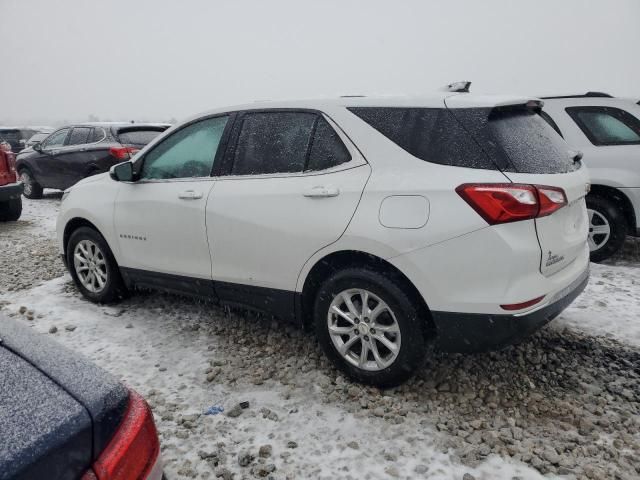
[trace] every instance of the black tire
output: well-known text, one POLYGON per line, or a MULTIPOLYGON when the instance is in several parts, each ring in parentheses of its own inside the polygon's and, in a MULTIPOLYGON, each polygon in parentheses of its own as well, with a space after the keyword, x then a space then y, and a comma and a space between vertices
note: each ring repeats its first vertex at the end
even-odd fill
POLYGON ((16 221, 20 218, 22 210, 22 202, 20 197, 3 202, 0 202, 0 221, 16 221))
POLYGON ((127 291, 120 273, 119 267, 106 241, 99 232, 89 227, 80 227, 73 232, 70 237, 67 246, 65 254, 66 254, 68 269, 76 285, 84 297, 95 303, 109 303, 117 301, 127 296, 127 291), (106 280, 103 287, 98 291, 90 291, 82 282, 76 269, 76 264, 74 260, 74 253, 78 244, 83 240, 87 240, 95 244, 101 253, 105 262, 106 280))
MULTIPOLYGON (((326 354, 336 367, 358 382, 385 388, 396 386, 410 378, 422 363, 426 351, 425 324, 427 320, 422 308, 401 287, 402 283, 390 275, 385 275, 368 269, 358 268, 347 268, 334 274, 322 284, 317 293, 314 308, 314 320, 316 333, 320 343, 326 354), (400 333, 400 346, 395 360, 385 368, 374 371, 366 370, 352 364, 340 354, 331 337, 328 322, 329 309, 339 293, 351 289, 364 289, 376 296, 388 305, 395 317, 400 333)), ((371 328, 372 322, 367 328, 371 328)))
MULTIPOLYGON (((592 262, 600 262, 609 258, 617 252, 623 246, 627 234, 628 226, 623 212, 613 201, 604 197, 596 196, 587 196, 586 200, 587 208, 596 212, 603 217, 609 225, 610 229, 610 234, 608 239, 596 249, 590 251, 590 258, 592 262)), ((595 235, 594 241, 603 241, 602 237, 595 235)), ((590 224, 590 234, 592 227, 590 224)))
POLYGON ((23 195, 27 198, 32 199, 38 199, 42 198, 43 190, 42 186, 36 181, 31 171, 27 168, 23 168, 19 170, 19 175, 24 187, 23 195))

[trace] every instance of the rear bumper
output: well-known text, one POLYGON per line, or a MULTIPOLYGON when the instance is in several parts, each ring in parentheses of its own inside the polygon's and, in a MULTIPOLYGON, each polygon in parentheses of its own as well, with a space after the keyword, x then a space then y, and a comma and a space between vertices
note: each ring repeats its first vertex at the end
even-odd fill
POLYGON ((432 311, 432 316, 436 326, 437 334, 437 345, 442 350, 450 352, 477 352, 495 350, 520 341, 527 337, 558 316, 585 288, 589 278, 588 269, 567 287, 554 295, 552 302, 540 308, 529 313, 519 314, 485 314, 463 313, 432 311))
POLYGON ((20 198, 23 192, 23 184, 20 182, 0 186, 0 202, 4 202, 13 199, 20 198))

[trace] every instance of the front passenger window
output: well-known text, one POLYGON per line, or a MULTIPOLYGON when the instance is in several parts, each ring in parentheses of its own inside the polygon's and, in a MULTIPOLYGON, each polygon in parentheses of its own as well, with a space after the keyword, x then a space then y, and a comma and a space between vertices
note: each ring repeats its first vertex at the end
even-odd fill
POLYGON ((66 128, 56 132, 52 134, 48 137, 42 142, 42 149, 50 149, 60 147, 62 147, 70 129, 66 128))
POLYGON ((176 132, 161 142, 145 156, 140 174, 140 179, 162 179, 208 177, 211 173, 216 153, 226 125, 228 120, 228 116, 211 118, 192 124, 176 132))

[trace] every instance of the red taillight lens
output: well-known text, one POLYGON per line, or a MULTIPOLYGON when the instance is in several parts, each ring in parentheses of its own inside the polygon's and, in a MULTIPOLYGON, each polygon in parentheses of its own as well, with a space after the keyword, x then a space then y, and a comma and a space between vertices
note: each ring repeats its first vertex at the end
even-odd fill
POLYGON ((114 157, 119 160, 126 160, 130 158, 140 150, 134 147, 111 147, 109 150, 110 155, 114 157))
POLYGON ((456 189, 457 193, 480 215, 491 225, 506 223, 535 218, 551 214, 566 204, 566 196, 563 190, 559 188, 524 184, 463 184, 456 189))
POLYGON ((534 305, 540 302, 545 297, 544 295, 539 297, 523 302, 515 304, 510 304, 500 305, 502 309, 510 311, 516 310, 520 310, 534 305))
POLYGON ((134 391, 130 391, 129 404, 121 424, 107 446, 94 463, 91 470, 85 473, 82 480, 134 480, 145 479, 155 464, 159 454, 159 441, 152 413, 148 405, 142 397, 134 391))
POLYGON ((469 205, 491 225, 535 218, 538 212, 538 202, 535 187, 530 185, 512 184, 465 184, 458 187, 456 191, 469 205))
POLYGON ((565 192, 561 188, 545 186, 537 186, 538 196, 539 196, 540 210, 537 217, 541 217, 549 215, 561 208, 567 204, 567 200, 565 192))

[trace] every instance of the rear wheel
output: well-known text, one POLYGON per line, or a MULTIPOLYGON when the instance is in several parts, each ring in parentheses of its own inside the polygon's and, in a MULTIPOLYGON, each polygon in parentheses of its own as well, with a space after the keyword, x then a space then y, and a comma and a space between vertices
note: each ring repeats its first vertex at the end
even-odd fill
POLYGON ((0 202, 0 221, 16 221, 20 218, 22 210, 22 202, 20 197, 3 202, 0 202))
POLYGON ((120 274, 119 268, 111 251, 103 237, 95 230, 89 227, 80 227, 71 234, 66 250, 67 264, 72 277, 77 287, 86 298, 97 303, 108 303, 123 298, 126 294, 126 290, 120 274))
POLYGON ((586 200, 588 212, 589 224, 589 232, 588 241, 591 261, 596 262, 600 262, 614 255, 622 246, 625 240, 627 233, 627 224, 623 213, 614 202, 604 197, 592 196, 588 196, 586 200))
POLYGON ((23 194, 26 198, 33 199, 37 199, 42 198, 43 189, 41 185, 37 183, 30 170, 25 168, 20 170, 20 179, 22 182, 24 187, 23 194))
POLYGON ((377 272, 358 268, 349 268, 336 273, 321 286, 316 297, 314 318, 317 335, 326 354, 336 366, 357 381, 382 387, 396 386, 409 378, 421 364, 425 352, 424 321, 420 309, 407 295, 397 282, 377 272))

